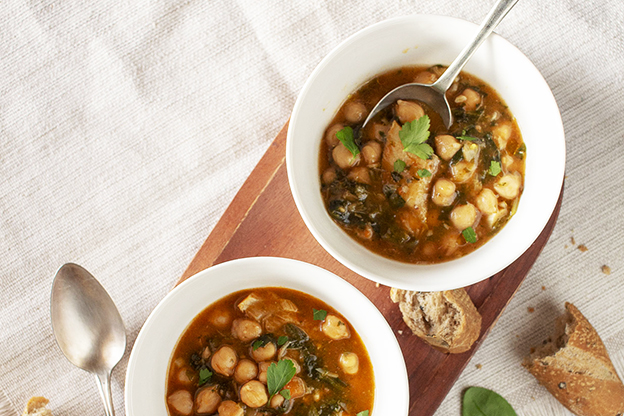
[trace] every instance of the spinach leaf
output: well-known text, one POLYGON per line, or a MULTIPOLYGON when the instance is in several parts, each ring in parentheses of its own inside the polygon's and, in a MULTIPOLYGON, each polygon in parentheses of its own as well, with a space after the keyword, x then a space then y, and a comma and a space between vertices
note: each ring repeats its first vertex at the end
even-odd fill
POLYGON ((463 397, 462 416, 517 416, 517 414, 508 402, 501 396, 493 391, 479 387, 471 387, 466 390, 463 397))

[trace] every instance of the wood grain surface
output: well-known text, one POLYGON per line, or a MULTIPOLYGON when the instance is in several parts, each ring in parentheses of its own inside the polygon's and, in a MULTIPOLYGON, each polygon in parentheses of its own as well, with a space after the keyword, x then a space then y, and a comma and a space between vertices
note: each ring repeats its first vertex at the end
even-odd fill
POLYGON ((501 272, 466 289, 483 318, 481 335, 471 350, 461 354, 448 355, 435 350, 413 335, 402 319, 398 306, 391 302, 388 287, 379 286, 351 271, 330 256, 316 241, 306 227, 296 208, 288 185, 285 157, 287 123, 280 132, 185 271, 178 283, 198 272, 216 264, 239 258, 258 256, 271 256, 292 258, 320 266, 340 276, 355 286, 374 303, 394 330, 405 357, 410 383, 410 416, 428 416, 433 414, 495 323, 517 290, 546 243, 556 222, 561 203, 563 190, 554 212, 547 225, 537 240, 517 261, 501 272))

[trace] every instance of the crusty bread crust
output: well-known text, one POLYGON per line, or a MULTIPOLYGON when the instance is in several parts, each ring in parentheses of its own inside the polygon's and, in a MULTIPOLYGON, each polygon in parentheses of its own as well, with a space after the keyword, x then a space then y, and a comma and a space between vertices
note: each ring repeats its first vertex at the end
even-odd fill
POLYGON ((547 344, 539 348, 523 361, 523 365, 556 399, 572 412, 579 416, 624 416, 624 387, 613 366, 603 342, 593 327, 573 304, 565 303, 566 312, 559 320, 560 332, 547 344))
POLYGON ((441 295, 445 302, 449 303, 455 311, 456 326, 450 333, 443 333, 439 330, 435 332, 427 332, 422 329, 428 326, 422 321, 425 320, 424 314, 417 298, 418 292, 392 288, 390 295, 393 302, 398 303, 405 322, 414 334, 418 336, 435 348, 446 353, 461 353, 469 350, 480 334, 482 318, 464 288, 435 293, 429 292, 433 295, 437 296, 441 295))
POLYGON ((45 407, 50 401, 44 397, 36 396, 31 398, 30 398, 26 405, 24 412, 21 416, 53 416, 50 410, 45 407))

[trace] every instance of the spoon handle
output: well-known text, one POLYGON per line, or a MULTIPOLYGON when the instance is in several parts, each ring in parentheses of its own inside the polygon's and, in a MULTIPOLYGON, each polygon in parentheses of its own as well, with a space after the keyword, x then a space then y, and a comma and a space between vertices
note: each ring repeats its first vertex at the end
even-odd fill
POLYGON ((95 375, 101 397, 103 401, 105 410, 105 416, 114 416, 114 410, 111 392, 110 376, 111 378, 110 372, 107 373, 97 374, 95 375))
POLYGON ((472 42, 467 45, 433 86, 443 94, 450 87, 456 77, 470 58, 483 42, 498 25, 508 12, 514 7, 518 0, 499 0, 489 13, 472 42))

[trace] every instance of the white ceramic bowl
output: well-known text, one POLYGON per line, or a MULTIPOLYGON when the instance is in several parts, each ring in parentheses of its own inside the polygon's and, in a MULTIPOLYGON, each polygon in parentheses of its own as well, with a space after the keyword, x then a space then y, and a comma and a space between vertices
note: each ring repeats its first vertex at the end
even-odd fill
POLYGON ((556 205, 563 181, 565 165, 565 139, 559 111, 551 91, 540 73, 518 49, 497 34, 490 35, 463 70, 484 80, 499 92, 516 118, 527 148, 525 186, 517 213, 499 233, 482 247, 459 259, 435 265, 412 265, 388 259, 373 253, 352 239, 334 223, 325 209, 320 191, 319 148, 324 131, 348 95, 376 75, 401 66, 416 65, 450 64, 478 29, 476 25, 456 18, 428 15, 414 15, 387 20, 366 28, 347 39, 326 56, 309 77, 298 97, 291 116, 287 139, 286 157, 289 182, 297 207, 307 226, 318 241, 333 257, 360 275, 383 284, 400 288, 424 291, 447 290, 474 284, 504 269, 526 251, 545 227, 556 205))
POLYGON ((318 298, 332 306, 347 318, 359 334, 367 349, 372 362, 375 379, 375 395, 372 415, 385 415, 408 416, 409 390, 405 363, 398 343, 391 329, 381 314, 367 298, 350 284, 332 273, 310 264, 288 259, 267 257, 257 257, 232 261, 212 267, 193 276, 169 293, 152 312, 138 335, 129 360, 125 386, 125 407, 127 416, 168 416, 165 399, 166 376, 170 358, 179 338, 195 316, 212 303, 232 292, 255 287, 284 287, 302 291, 318 298))

